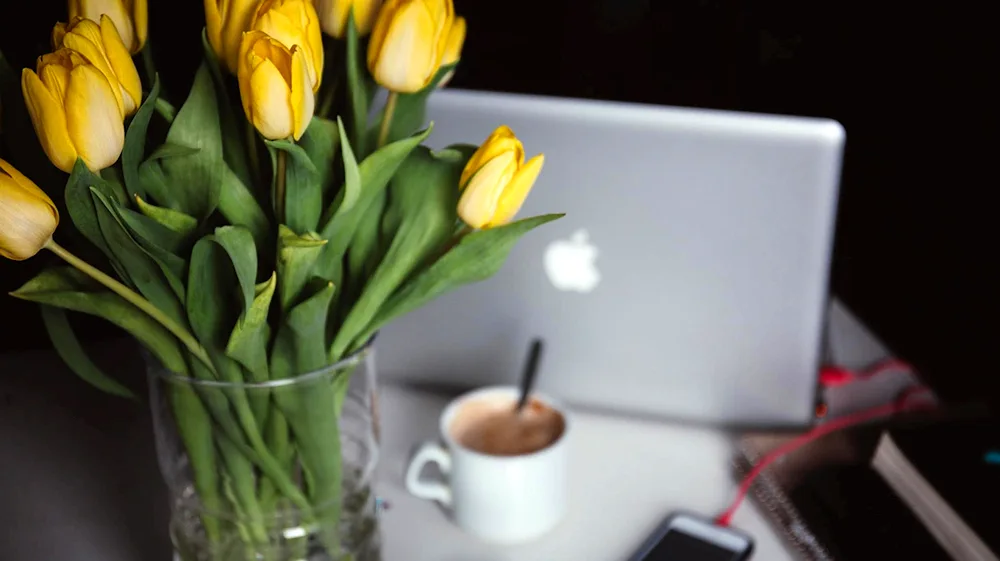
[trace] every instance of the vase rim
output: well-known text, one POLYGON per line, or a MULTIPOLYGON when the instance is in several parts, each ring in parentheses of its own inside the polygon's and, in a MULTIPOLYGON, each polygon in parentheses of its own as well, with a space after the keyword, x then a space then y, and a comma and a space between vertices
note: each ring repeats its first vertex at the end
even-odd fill
POLYGON ((185 375, 178 374, 165 368, 151 354, 147 354, 147 362, 151 365, 147 369, 149 375, 166 381, 207 388, 252 389, 267 389, 290 386, 303 383, 327 375, 330 371, 337 370, 356 365, 368 355, 373 349, 379 332, 375 332, 363 345, 340 360, 336 362, 308 372, 290 377, 262 382, 243 381, 237 382, 230 382, 218 380, 204 380, 185 375))

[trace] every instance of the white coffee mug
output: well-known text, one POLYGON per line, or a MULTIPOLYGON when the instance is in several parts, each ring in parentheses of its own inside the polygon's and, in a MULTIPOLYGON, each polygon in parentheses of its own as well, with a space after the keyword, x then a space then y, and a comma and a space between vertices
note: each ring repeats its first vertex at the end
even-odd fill
POLYGON ((445 446, 432 442, 425 442, 413 456, 406 473, 406 488, 413 496, 436 501, 450 510, 456 524, 465 531, 487 541, 506 544, 525 542, 541 536, 554 528, 565 515, 567 507, 567 476, 568 456, 567 443, 571 425, 566 409, 551 399, 536 394, 532 396, 561 414, 564 426, 561 436, 546 448, 532 453, 514 456, 494 456, 475 451, 456 442, 451 433, 451 424, 462 405, 471 400, 498 397, 510 400, 513 407, 518 395, 518 389, 513 387, 488 387, 468 393, 452 401, 441 414, 439 430, 445 446), (419 476, 427 463, 436 463, 447 481, 426 481, 419 476))

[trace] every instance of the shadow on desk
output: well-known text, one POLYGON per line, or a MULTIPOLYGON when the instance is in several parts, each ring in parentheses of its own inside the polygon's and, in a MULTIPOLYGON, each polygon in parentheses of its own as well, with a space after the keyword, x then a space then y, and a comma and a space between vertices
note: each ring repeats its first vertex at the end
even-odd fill
POLYGON ((172 550, 167 532, 169 518, 165 488, 158 471, 145 390, 144 368, 133 344, 125 341, 94 348, 93 357, 101 364, 114 364, 114 374, 136 391, 138 402, 106 395, 77 378, 54 353, 37 351, 0 355, 0 527, 5 528, 0 543, 0 559, 14 561, 43 559, 85 561, 169 561, 172 550))

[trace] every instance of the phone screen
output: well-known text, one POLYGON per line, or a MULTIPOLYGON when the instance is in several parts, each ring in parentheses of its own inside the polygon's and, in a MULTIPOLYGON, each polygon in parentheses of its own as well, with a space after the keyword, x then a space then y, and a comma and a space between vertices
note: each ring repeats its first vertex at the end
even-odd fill
POLYGON ((735 551, 706 542, 699 538, 674 530, 669 530, 658 543, 642 560, 647 561, 737 561, 742 558, 742 552, 735 551))

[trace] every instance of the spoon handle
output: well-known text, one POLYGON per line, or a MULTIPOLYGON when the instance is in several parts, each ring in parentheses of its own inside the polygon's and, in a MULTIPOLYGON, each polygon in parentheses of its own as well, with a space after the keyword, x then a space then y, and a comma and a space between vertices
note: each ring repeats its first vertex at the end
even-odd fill
POLYGON ((542 349, 542 340, 536 337, 532 342, 522 375, 520 383, 520 397, 516 409, 519 412, 523 409, 530 395, 537 377, 538 368, 542 349))

